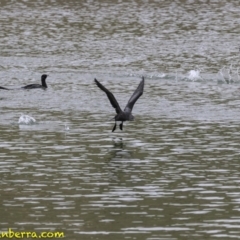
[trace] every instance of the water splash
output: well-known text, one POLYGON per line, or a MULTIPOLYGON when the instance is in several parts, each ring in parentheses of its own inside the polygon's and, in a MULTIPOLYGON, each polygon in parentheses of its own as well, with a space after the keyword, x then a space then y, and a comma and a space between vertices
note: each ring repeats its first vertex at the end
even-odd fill
POLYGON ((233 83, 237 81, 239 82, 240 80, 239 71, 239 67, 234 67, 232 63, 228 68, 225 66, 224 66, 219 70, 218 74, 221 76, 222 80, 228 84, 233 83))
POLYGON ((66 123, 64 124, 65 130, 65 131, 69 131, 70 129, 70 128, 66 123))
POLYGON ((19 119, 18 122, 18 124, 23 125, 30 125, 36 123, 36 120, 32 117, 31 116, 22 114, 19 119))
POLYGON ((193 81, 198 80, 202 80, 202 76, 201 78, 200 73, 201 72, 198 68, 197 70, 190 70, 188 73, 188 74, 187 78, 193 81))

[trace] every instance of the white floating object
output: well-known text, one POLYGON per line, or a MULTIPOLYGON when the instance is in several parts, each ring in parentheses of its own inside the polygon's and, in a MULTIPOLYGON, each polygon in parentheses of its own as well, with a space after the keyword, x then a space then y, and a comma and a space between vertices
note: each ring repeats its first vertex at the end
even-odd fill
POLYGON ((26 125, 33 124, 37 121, 32 117, 27 115, 24 115, 22 114, 19 119, 18 122, 18 124, 23 124, 26 125))

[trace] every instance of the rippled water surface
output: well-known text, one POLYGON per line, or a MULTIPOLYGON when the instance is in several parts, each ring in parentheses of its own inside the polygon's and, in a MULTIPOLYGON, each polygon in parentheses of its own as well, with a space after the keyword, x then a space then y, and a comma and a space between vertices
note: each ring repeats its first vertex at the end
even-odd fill
POLYGON ((63 231, 66 239, 175 239, 240 239, 240 150, 239 146, 240 132, 240 102, 239 1, 155 1, 151 0, 141 1, 49 1, 1 1, 0 30, 0 86, 8 87, 12 91, 0 90, 0 231, 6 231, 9 227, 15 231, 63 231), (123 131, 118 129, 112 133, 114 111, 105 94, 93 83, 95 77, 113 92, 123 108, 141 80, 141 76, 145 77, 144 93, 134 106, 135 121, 124 123, 123 131), (33 83, 39 83, 43 73, 48 74, 47 89, 23 90, 19 87, 33 83), (18 124, 21 114, 28 115, 37 120, 34 124, 18 124))

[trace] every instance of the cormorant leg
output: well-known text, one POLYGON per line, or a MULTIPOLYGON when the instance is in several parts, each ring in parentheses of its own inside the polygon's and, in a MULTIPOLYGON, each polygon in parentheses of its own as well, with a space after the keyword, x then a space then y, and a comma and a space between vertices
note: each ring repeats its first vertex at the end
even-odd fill
POLYGON ((123 127, 123 122, 119 125, 121 130, 124 130, 122 129, 123 127))
POLYGON ((115 124, 112 130, 112 132, 114 132, 116 128, 116 121, 115 124))

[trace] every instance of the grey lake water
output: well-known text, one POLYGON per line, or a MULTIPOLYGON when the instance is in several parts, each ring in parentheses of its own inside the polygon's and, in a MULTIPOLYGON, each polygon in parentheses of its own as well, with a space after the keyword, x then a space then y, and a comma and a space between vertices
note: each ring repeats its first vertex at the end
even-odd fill
POLYGON ((17 232, 34 231, 38 233, 50 231, 64 232, 65 239, 145 239, 149 240, 224 239, 240 239, 240 51, 239 0, 176 0, 168 1, 146 0, 102 0, 70 1, 56 0, 1 0, 0 5, 0 86, 12 89, 0 91, 0 233, 10 229, 17 232), (124 123, 123 132, 118 128, 112 133, 115 112, 105 94, 94 83, 95 77, 113 93, 123 109, 143 76, 145 80, 144 94, 138 100, 133 109, 134 121, 124 123), (19 89, 26 84, 40 83, 41 74, 48 74, 46 90, 39 89, 27 90, 19 89), (22 114, 35 118, 37 122, 30 124, 17 123, 22 114))

